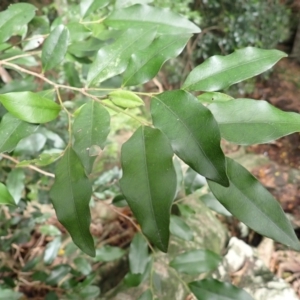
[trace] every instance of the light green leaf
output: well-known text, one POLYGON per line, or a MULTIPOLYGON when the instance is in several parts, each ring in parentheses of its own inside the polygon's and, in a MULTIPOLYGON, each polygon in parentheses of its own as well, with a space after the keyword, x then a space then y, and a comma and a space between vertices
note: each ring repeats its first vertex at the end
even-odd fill
POLYGON ((90 274, 92 272, 92 268, 90 263, 86 258, 82 257, 76 257, 73 262, 74 262, 75 265, 77 270, 81 273, 86 276, 90 274))
POLYGON ((200 200, 205 203, 206 206, 212 210, 220 214, 229 217, 233 215, 218 201, 212 193, 207 193, 209 194, 204 194, 204 195, 200 197, 200 200))
POLYGON ((53 286, 57 286, 62 279, 69 273, 70 273, 71 269, 70 265, 64 264, 59 264, 53 268, 50 274, 46 280, 46 284, 53 286))
POLYGON ((20 140, 32 134, 38 127, 38 126, 30 124, 26 122, 20 120, 8 113, 6 113, 3 117, 1 122, 0 125, 0 152, 11 152, 16 147, 20 140))
POLYGON ((221 282, 217 280, 213 279, 204 279, 204 280, 192 282, 188 284, 189 287, 194 295, 196 296, 197 300, 210 300, 214 299, 223 300, 254 300, 248 293, 241 289, 240 289, 229 283, 221 282))
POLYGON ((131 6, 135 4, 145 4, 153 2, 153 0, 116 0, 115 3, 115 8, 118 8, 116 9, 123 7, 131 6))
POLYGON ((218 92, 207 92, 197 96, 197 97, 200 102, 203 103, 207 104, 207 103, 224 102, 234 99, 234 98, 226 94, 218 92))
POLYGON ((16 206, 16 204, 12 196, 9 192, 7 188, 4 184, 0 182, 0 204, 16 206))
POLYGON ((11 36, 17 33, 28 23, 34 18, 36 9, 33 5, 25 3, 20 3, 16 4, 13 4, 8 7, 8 9, 0 13, 0 43, 7 41, 11 36))
POLYGON ((82 251, 91 256, 95 256, 94 242, 89 230, 90 222, 90 215, 89 204, 92 193, 92 186, 85 174, 85 172, 80 160, 72 148, 68 147, 63 156, 57 163, 55 173, 55 181, 50 192, 50 196, 59 221, 63 224, 70 234, 74 242, 82 251))
POLYGON ((125 70, 128 64, 130 58, 133 53, 140 49, 146 48, 153 40, 156 34, 156 31, 154 27, 147 30, 141 29, 129 29, 116 39, 114 42, 103 47, 98 51, 96 58, 91 65, 89 71, 87 80, 90 85, 98 83, 121 73, 125 70))
POLYGON ((300 244, 291 225, 278 202, 259 182, 256 178, 243 167, 236 162, 228 158, 227 159, 227 171, 230 182, 230 186, 226 188, 212 181, 208 181, 209 187, 212 192, 225 208, 242 222, 255 231, 290 247, 298 251, 300 250, 300 244))
POLYGON ((140 297, 136 300, 153 300, 153 296, 151 290, 149 289, 147 290, 139 296, 140 297))
POLYGON ((188 19, 170 11, 169 9, 164 9, 150 6, 146 5, 135 4, 135 5, 117 10, 113 11, 104 21, 105 24, 114 28, 123 30, 130 28, 147 28, 151 27, 156 26, 159 34, 182 34, 199 33, 200 29, 193 23, 188 20, 188 19))
POLYGON ((59 236, 61 235, 61 231, 55 226, 50 224, 44 224, 46 225, 41 225, 39 229, 40 233, 44 235, 52 236, 56 237, 54 236, 59 236))
POLYGON ((213 103, 208 106, 218 123, 223 138, 234 143, 244 145, 266 143, 292 133, 300 131, 300 114, 291 112, 285 112, 273 106, 267 102, 262 100, 242 99, 237 99, 226 102, 213 103))
POLYGON ((171 215, 170 224, 170 230, 171 234, 175 236, 184 240, 189 241, 193 240, 193 233, 190 228, 184 221, 183 219, 177 216, 173 215, 171 215))
POLYGON ((42 56, 41 58, 44 72, 53 68, 60 64, 63 60, 67 51, 69 38, 69 32, 67 28, 63 25, 59 25, 52 31, 45 41, 43 45, 42 52, 42 56))
POLYGON ((0 300, 5 300, 9 299, 10 300, 17 300, 21 299, 25 297, 22 293, 17 292, 11 289, 3 289, 1 286, 0 289, 0 300))
POLYGON ((82 0, 79 5, 80 7, 80 13, 83 19, 86 15, 87 16, 96 10, 105 7, 110 1, 108 0, 82 0))
POLYGON ((18 156, 21 155, 34 155, 38 152, 43 149, 47 140, 45 136, 43 134, 39 133, 36 132, 27 137, 24 138, 19 142, 14 151, 14 154, 18 156))
POLYGON ((149 256, 148 246, 147 242, 141 233, 136 233, 130 245, 129 254, 129 260, 130 272, 133 274, 143 274, 146 269, 148 262, 150 257, 149 256))
POLYGON ((143 100, 133 92, 125 90, 116 90, 114 91, 109 93, 109 99, 116 105, 125 108, 134 108, 140 106, 145 105, 143 100))
POLYGON ((94 259, 94 261, 99 262, 107 262, 111 261, 116 260, 124 256, 125 252, 124 250, 118 247, 106 246, 102 246, 102 247, 96 250, 96 255, 94 259))
POLYGON ((123 176, 120 181, 122 191, 130 207, 138 221, 144 233, 154 245, 164 252, 166 252, 168 247, 169 237, 170 210, 176 190, 176 175, 172 160, 173 152, 166 137, 160 130, 147 127, 139 127, 133 135, 127 142, 123 144, 121 152, 121 160, 123 172, 123 176))
POLYGON ((282 58, 287 56, 286 54, 278 50, 267 50, 250 47, 238 50, 231 54, 226 56, 214 56, 208 59, 203 63, 191 71, 184 83, 182 88, 191 91, 216 91, 224 89, 234 84, 255 76, 260 74, 271 68, 276 62, 282 58))
POLYGON ((183 186, 183 177, 182 164, 181 160, 174 156, 173 161, 174 168, 176 173, 177 183, 176 191, 175 195, 175 199, 182 190, 183 186))
POLYGON ((46 166, 53 163, 54 162, 61 156, 61 153, 54 153, 50 154, 46 153, 41 153, 38 158, 30 160, 25 160, 21 161, 17 164, 15 165, 18 167, 25 167, 32 164, 38 166, 46 166))
POLYGON ((57 256, 58 254, 58 252, 61 246, 61 237, 59 236, 55 238, 50 242, 48 243, 45 249, 44 258, 45 265, 46 264, 51 264, 57 256))
POLYGON ((84 105, 76 116, 73 125, 73 132, 75 140, 74 145, 74 149, 82 162, 87 172, 90 173, 92 169, 94 160, 96 159, 96 156, 91 156, 91 149, 96 146, 102 149, 104 148, 106 140, 110 130, 110 116, 105 107, 99 103, 94 101, 90 101, 84 105))
POLYGON ((163 35, 156 38, 151 45, 145 49, 133 53, 130 60, 127 68, 123 76, 123 86, 133 86, 145 83, 154 77, 159 71, 162 65, 169 59, 178 56, 182 51, 190 38, 190 36, 167 35, 163 35))
POLYGON ((186 195, 192 194, 192 193, 206 185, 206 181, 205 177, 202 176, 196 172, 191 168, 188 168, 185 174, 184 181, 185 191, 186 195))
POLYGON ((60 111, 61 107, 53 101, 46 98, 41 97, 37 94, 30 92, 18 92, 14 93, 9 93, 0 95, 0 101, 5 108, 14 116, 19 119, 31 123, 45 123, 54 120, 58 115, 60 111))
POLYGON ((217 123, 208 109, 205 107, 191 94, 182 90, 175 90, 162 93, 152 98, 151 103, 151 112, 154 126, 162 131, 168 138, 176 155, 197 172, 204 176, 225 186, 229 185, 226 173, 226 169, 225 158, 220 146, 220 135, 217 123))
POLYGON ((78 299, 86 300, 90 300, 99 299, 100 292, 100 288, 97 286, 91 285, 87 285, 89 286, 86 286, 81 289, 80 289, 78 293, 79 297, 78 299))
POLYGON ((223 261, 221 257, 215 253, 209 250, 192 250, 178 255, 170 262, 170 266, 178 271, 187 274, 196 275, 207 272, 215 270, 220 262, 223 261))
POLYGON ((14 199, 14 201, 17 205, 18 204, 22 196, 25 186, 25 175, 24 170, 20 169, 14 169, 9 173, 6 181, 6 185, 8 190, 14 199))

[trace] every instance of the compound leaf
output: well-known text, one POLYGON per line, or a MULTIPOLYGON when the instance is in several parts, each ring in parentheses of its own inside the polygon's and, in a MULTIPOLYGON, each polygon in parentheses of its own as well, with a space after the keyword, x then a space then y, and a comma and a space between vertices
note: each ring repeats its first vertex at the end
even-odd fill
POLYGON ((166 252, 168 247, 169 235, 170 211, 173 200, 176 190, 176 175, 172 160, 173 152, 166 137, 160 130, 147 127, 140 127, 127 142, 123 144, 121 152, 121 159, 123 171, 123 176, 120 181, 122 191, 130 207, 138 221, 144 233, 154 245, 158 247, 161 251, 166 252))
POLYGON ((224 187, 214 182, 208 180, 208 184, 211 191, 226 209, 241 221, 249 227, 261 234, 288 246, 298 251, 300 250, 300 244, 291 225, 278 202, 259 182, 255 177, 239 164, 231 159, 227 158, 227 170, 230 183, 230 187, 224 187))
POLYGON ((94 242, 89 230, 91 215, 90 217, 89 203, 92 193, 92 186, 85 174, 84 168, 74 150, 70 147, 67 147, 63 156, 57 163, 55 173, 55 181, 50 192, 50 196, 59 221, 63 224, 70 234, 74 242, 82 251, 91 256, 95 256, 94 242))
POLYGON ((184 83, 182 88, 191 91, 217 91, 228 87, 234 84, 255 76, 269 69, 280 59, 287 56, 286 54, 278 50, 268 50, 251 47, 246 47, 246 48, 238 50, 231 54, 226 56, 218 56, 220 55, 213 56, 191 71, 184 83))
POLYGON ((243 145, 266 143, 289 134, 300 131, 300 115, 292 112, 284 112, 265 101, 261 100, 258 101, 250 99, 237 99, 224 102, 213 103, 208 106, 218 123, 222 137, 231 142, 243 145))
POLYGON ((204 176, 225 186, 228 186, 228 180, 226 174, 226 170, 225 157, 220 146, 220 135, 217 123, 209 110, 204 106, 191 94, 182 90, 175 90, 162 93, 152 98, 151 105, 151 112, 154 126, 161 130, 168 138, 176 155, 197 172, 204 176))

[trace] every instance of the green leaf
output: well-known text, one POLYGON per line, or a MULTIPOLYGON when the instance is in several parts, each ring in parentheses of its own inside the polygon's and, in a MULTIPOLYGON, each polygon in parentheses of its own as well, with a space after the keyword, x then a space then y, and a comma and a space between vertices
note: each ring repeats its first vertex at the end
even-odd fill
POLYGON ((122 194, 118 194, 120 195, 115 196, 112 201, 112 204, 117 207, 124 207, 128 206, 128 204, 125 198, 122 194))
POLYGON ((22 293, 17 292, 11 289, 3 289, 1 286, 0 289, 0 300, 8 300, 6 299, 13 300, 17 300, 21 299, 25 297, 22 293))
POLYGON ((248 293, 241 289, 240 289, 229 283, 221 282, 217 280, 213 279, 204 279, 204 280, 192 282, 188 284, 189 287, 194 295, 196 296, 197 300, 210 300, 214 299, 223 300, 254 300, 248 293))
POLYGON ((141 233, 136 233, 130 245, 129 254, 129 260, 130 270, 132 274, 143 274, 146 269, 149 260, 149 256, 148 245, 145 239, 141 233))
POLYGON ((3 117, 1 122, 0 125, 0 151, 1 153, 6 152, 10 152, 15 149, 20 140, 32 134, 38 127, 37 125, 33 125, 26 122, 20 120, 16 118, 9 113, 6 113, 3 117))
POLYGON ((120 36, 111 44, 109 44, 101 48, 98 52, 96 58, 90 67, 87 80, 89 85, 101 82, 105 80, 121 73, 125 70, 128 64, 130 58, 133 53, 140 49, 146 48, 153 40, 156 34, 156 30, 153 27, 147 30, 141 29, 129 29, 120 36))
POLYGON ((227 171, 230 182, 230 186, 226 188, 212 181, 208 181, 209 187, 215 196, 227 210, 253 230, 261 234, 288 246, 298 251, 300 250, 300 244, 291 225, 278 202, 259 182, 256 178, 243 167, 236 162, 228 158, 227 159, 227 171))
POLYGON ((9 192, 7 188, 4 184, 0 182, 0 204, 16 206, 16 204, 12 196, 9 192))
POLYGON ((234 99, 234 98, 226 94, 218 92, 207 92, 202 94, 198 96, 197 95, 198 100, 202 103, 207 103, 224 102, 234 99))
POLYGON ((147 290, 141 294, 137 300, 153 300, 153 296, 151 290, 149 289, 147 290))
POLYGON ((80 160, 72 148, 68 147, 63 156, 57 163, 55 173, 55 181, 50 192, 50 196, 59 221, 63 224, 70 234, 74 242, 82 251, 91 256, 95 256, 94 242, 89 230, 90 222, 90 216, 89 203, 92 193, 92 186, 85 174, 85 172, 80 160))
POLYGON ((127 68, 123 76, 123 86, 133 86, 145 83, 154 77, 159 71, 162 65, 169 59, 177 56, 181 53, 190 38, 190 35, 188 36, 168 35, 164 35, 156 38, 146 49, 140 50, 132 54, 132 55, 127 68))
POLYGON ((59 25, 52 31, 45 41, 43 45, 42 52, 42 56, 41 58, 44 72, 53 68, 60 64, 63 60, 67 51, 69 38, 69 32, 67 28, 63 25, 59 25))
POLYGON ((131 6, 138 3, 141 4, 145 4, 153 2, 153 0, 116 0, 115 3, 115 8, 119 8, 124 7, 131 6))
POLYGON ((61 235, 61 231, 56 227, 53 225, 49 224, 45 224, 45 225, 40 226, 39 230, 41 234, 45 235, 54 236, 54 237, 57 236, 61 235))
POLYGON ((109 98, 115 105, 125 108, 134 108, 140 106, 145 105, 143 100, 133 92, 125 90, 116 90, 112 92, 111 92, 108 94, 109 98))
POLYGON ((25 186, 24 184, 25 180, 25 175, 24 170, 20 169, 13 169, 8 175, 6 183, 7 188, 10 193, 14 199, 14 201, 17 205, 18 204, 22 196, 25 186))
POLYGON ((137 4, 132 6, 113 11, 104 21, 105 24, 114 28, 123 30, 130 28, 147 28, 155 26, 157 27, 157 32, 160 34, 184 34, 199 33, 200 29, 193 23, 186 18, 172 12, 168 9, 157 8, 146 5, 137 4))
POLYGON ((119 259, 124 256, 125 252, 124 250, 118 247, 106 246, 102 246, 102 247, 96 250, 96 255, 94 259, 94 261, 99 262, 107 262, 119 259))
POLYGON ((238 99, 225 102, 213 103, 208 106, 218 123, 223 138, 231 142, 243 145, 266 143, 292 133, 300 131, 300 115, 297 113, 281 111, 267 102, 262 100, 242 99, 238 99))
POLYGON ((0 43, 7 41, 11 36, 18 32, 28 23, 34 18, 36 9, 33 5, 24 3, 20 3, 16 4, 13 4, 8 7, 8 9, 0 13, 0 43))
POLYGON ((108 0, 82 0, 79 5, 80 7, 80 13, 82 18, 83 18, 88 15, 95 11, 95 10, 100 9, 106 6, 110 1, 108 0))
POLYGON ((200 200, 205 203, 206 206, 212 210, 220 214, 229 217, 233 215, 216 199, 212 193, 208 193, 200 197, 200 200))
POLYGON ((206 181, 205 177, 202 176, 196 172, 191 168, 188 168, 185 174, 184 181, 185 191, 186 195, 192 194, 192 193, 206 185, 206 181))
POLYGON ((59 250, 61 246, 61 237, 59 236, 57 237, 47 244, 46 249, 45 247, 44 260, 45 264, 52 264, 52 263, 57 256, 59 250))
POLYGON ((30 92, 18 92, 14 93, 9 93, 0 95, 0 101, 5 108, 14 116, 19 119, 31 123, 45 123, 54 120, 58 115, 60 111, 61 107, 57 104, 51 100, 42 97, 37 94, 30 92))
POLYGON ((86 276, 90 274, 92 272, 92 268, 90 263, 86 258, 82 257, 76 257, 73 262, 74 262, 75 265, 77 270, 81 273, 86 276))
POLYGON ((226 169, 225 158, 220 146, 220 136, 218 126, 210 111, 199 102, 196 97, 187 92, 180 90, 175 90, 162 93, 152 98, 151 105, 151 112, 154 126, 161 130, 168 138, 176 155, 197 172, 204 176, 225 186, 229 185, 226 173, 226 169))
POLYGON ((77 299, 84 300, 90 300, 99 299, 100 292, 100 288, 98 286, 90 285, 80 289, 79 293, 78 291, 79 298, 77 299))
POLYGON ((170 262, 170 266, 178 271, 187 274, 196 275, 207 272, 215 270, 220 262, 223 261, 221 257, 215 253, 209 250, 192 250, 178 255, 170 262))
POLYGON ((75 140, 74 145, 74 149, 81 160, 84 166, 88 173, 90 173, 92 169, 94 160, 96 159, 96 156, 91 156, 91 149, 96 146, 102 149, 104 148, 106 140, 110 130, 110 116, 106 109, 99 102, 91 101, 82 106, 79 112, 76 116, 73 125, 73 132, 75 140))
POLYGON ((250 47, 246 47, 246 48, 238 50, 231 54, 226 56, 214 56, 208 59, 203 63, 191 71, 184 83, 182 88, 191 91, 217 91, 228 87, 234 84, 255 76, 269 69, 280 59, 287 56, 286 54, 278 50, 267 50, 250 47))
POLYGON ((190 228, 184 221, 183 219, 177 216, 173 215, 171 215, 170 224, 170 230, 171 234, 177 237, 187 241, 192 241, 194 237, 193 238, 193 233, 190 228))
POLYGON ((123 144, 121 152, 121 160, 123 171, 123 176, 120 181, 122 191, 130 207, 138 221, 144 233, 154 245, 164 252, 166 252, 168 247, 169 237, 170 210, 176 190, 176 175, 172 160, 173 152, 166 137, 160 130, 147 127, 139 127, 133 135, 127 142, 123 144))
POLYGON ((47 284, 50 285, 55 286, 71 271, 71 267, 69 265, 65 264, 61 264, 56 266, 52 269, 52 270, 46 281, 47 284))

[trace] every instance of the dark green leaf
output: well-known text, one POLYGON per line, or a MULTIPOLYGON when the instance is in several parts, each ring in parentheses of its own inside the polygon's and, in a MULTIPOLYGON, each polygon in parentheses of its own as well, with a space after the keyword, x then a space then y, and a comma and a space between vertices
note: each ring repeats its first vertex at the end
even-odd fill
POLYGON ((232 216, 230 212, 216 199, 212 193, 208 193, 200 197, 200 200, 205 203, 206 206, 212 210, 222 215, 230 217, 231 216, 232 216))
POLYGON ((124 284, 128 287, 134 287, 139 286, 142 281, 143 275, 139 273, 135 274, 133 274, 129 272, 129 273, 126 274, 124 278, 124 284))
POLYGON ((136 233, 130 245, 129 254, 129 260, 130 270, 132 274, 143 274, 147 266, 147 264, 149 260, 149 255, 148 246, 147 242, 141 233, 136 233))
POLYGON ((76 257, 73 262, 74 262, 75 265, 77 270, 81 273, 86 276, 90 274, 92 272, 92 268, 91 265, 87 259, 83 257, 76 257))
POLYGON ((151 290, 149 289, 147 290, 141 295, 140 296, 137 300, 153 300, 153 296, 151 290))
POLYGON ((204 279, 204 280, 192 282, 188 284, 189 287, 194 295, 196 296, 197 300, 210 300, 214 299, 219 300, 253 300, 253 298, 245 291, 234 286, 229 283, 225 283, 214 279, 204 279))
POLYGON ((42 51, 42 55, 41 60, 42 58, 43 71, 46 71, 53 68, 61 63, 64 58, 67 51, 69 36, 69 32, 67 28, 63 25, 59 25, 52 31, 45 41, 43 45, 42 51))
POLYGON ((68 82, 70 86, 77 87, 81 87, 81 82, 78 74, 78 70, 75 68, 75 64, 71 62, 68 62, 64 64, 64 71, 66 75, 67 79, 68 82))
POLYGON ((120 195, 115 196, 112 201, 112 204, 118 207, 124 207, 128 206, 128 204, 124 196, 120 194, 120 195))
POLYGON ((238 50, 231 54, 226 56, 214 56, 208 59, 203 63, 191 71, 184 83, 182 88, 191 91, 217 91, 228 87, 234 84, 255 76, 269 69, 280 59, 287 56, 286 54, 278 50, 267 50, 250 47, 238 50))
POLYGON ((6 183, 7 188, 10 193, 14 199, 15 203, 18 204, 22 196, 23 191, 25 187, 25 175, 24 170, 20 169, 13 169, 8 175, 6 183))
POLYGON ((143 100, 133 92, 125 90, 117 90, 110 92, 109 95, 108 95, 113 104, 124 108, 134 108, 140 106, 145 105, 143 100))
POLYGON ((7 188, 4 184, 0 182, 0 205, 2 204, 15 206, 16 204, 12 196, 9 192, 7 188))
POLYGON ((84 168, 75 152, 72 148, 68 147, 63 156, 57 163, 55 173, 55 182, 51 189, 50 194, 58 219, 69 232, 75 244, 84 252, 91 256, 95 256, 94 242, 89 230, 90 222, 90 216, 89 203, 92 193, 92 186, 85 174, 84 168))
POLYGON ((218 92, 207 92, 202 94, 197 97, 200 102, 203 103, 207 103, 222 102, 228 101, 234 99, 234 98, 226 94, 218 92))
POLYGON ((189 241, 193 240, 193 233, 190 228, 184 221, 183 219, 177 216, 173 215, 171 215, 170 224, 170 230, 171 234, 175 236, 184 240, 189 241))
POLYGON ((79 112, 75 117, 73 125, 73 132, 75 140, 74 145, 74 149, 81 160, 84 166, 88 173, 90 173, 92 169, 94 160, 96 159, 96 156, 91 153, 91 150, 96 147, 104 148, 106 140, 110 130, 110 116, 106 109, 99 102, 91 101, 82 106, 79 112))
POLYGON ((210 104, 208 107, 211 111, 218 122, 222 137, 231 142, 243 145, 255 144, 268 142, 289 134, 300 131, 300 116, 298 113, 286 112, 280 110, 265 101, 261 100, 258 101, 250 99, 238 99, 229 101, 210 104))
POLYGON ((169 59, 177 56, 181 53, 190 37, 190 36, 167 35, 163 35, 156 38, 151 45, 145 49, 137 51, 136 53, 133 53, 130 60, 127 68, 123 76, 123 86, 132 86, 145 83, 154 77, 159 71, 162 65, 169 59))
POLYGON ((150 240, 150 241, 162 251, 166 252, 168 247, 169 235, 170 210, 176 190, 176 175, 172 160, 173 152, 166 137, 160 130, 147 127, 140 127, 127 142, 123 144, 121 152, 121 159, 123 171, 123 176, 120 182, 122 191, 128 203, 139 223, 144 233, 150 240))
POLYGON ((170 262, 170 266, 180 272, 193 275, 197 275, 203 273, 215 270, 220 262, 223 261, 221 257, 215 253, 209 250, 191 250, 193 251, 186 252, 182 254, 177 255, 175 259, 170 262))
POLYGON ((206 185, 206 181, 205 177, 202 176, 196 172, 191 168, 188 168, 185 174, 184 181, 185 191, 186 195, 192 194, 192 193, 206 185))
POLYGON ((227 159, 227 171, 230 182, 230 186, 226 188, 214 182, 208 181, 209 186, 212 192, 225 208, 246 225, 259 233, 275 240, 296 250, 300 250, 300 244, 291 225, 278 202, 256 179, 256 178, 243 167, 236 162, 228 158, 227 159))
POLYGON ((114 43, 110 44, 101 48, 98 52, 96 58, 90 67, 87 80, 89 84, 93 84, 101 82, 105 80, 121 73, 125 70, 128 64, 130 58, 133 53, 140 49, 146 48, 153 40, 156 34, 155 28, 150 28, 150 30, 136 29, 129 29, 116 39, 114 43))
POLYGON ((111 15, 106 18, 104 22, 105 24, 117 29, 140 28, 147 28, 151 27, 156 26, 159 34, 182 34, 199 33, 200 29, 193 23, 186 18, 172 12, 168 9, 165 9, 143 5, 137 4, 132 6, 113 11, 111 15))
POLYGON ((228 185, 228 180, 226 174, 226 169, 225 158, 220 146, 220 135, 217 123, 210 111, 199 102, 196 97, 187 92, 180 90, 175 90, 162 93, 152 98, 151 105, 151 112, 154 126, 160 129, 168 138, 176 155, 197 172, 208 178, 226 186, 228 185))
POLYGON ((111 261, 116 260, 124 256, 125 252, 124 250, 118 247, 106 246, 102 246, 102 247, 96 250, 96 255, 94 260, 96 261, 103 262, 107 262, 111 261))
POLYGON ((32 134, 38 127, 38 126, 30 124, 14 117, 10 114, 8 113, 4 115, 0 124, 0 152, 10 152, 15 149, 20 140, 32 134))
POLYGON ((81 1, 80 2, 80 13, 82 17, 83 18, 98 9, 105 7, 110 1, 108 0, 83 0, 81 1))
POLYGON ((59 236, 52 241, 47 244, 44 255, 44 260, 45 264, 51 264, 57 256, 59 250, 61 246, 61 237, 59 236))
POLYGON ((17 33, 21 30, 23 26, 30 22, 35 15, 36 8, 33 5, 24 3, 20 3, 16 4, 13 4, 8 7, 8 9, 0 13, 0 43, 7 41, 13 34, 17 33))
POLYGON ((58 115, 60 111, 61 107, 57 104, 51 100, 42 97, 37 94, 30 92, 18 92, 14 93, 8 93, 0 96, 0 101, 3 105, 12 115, 21 120, 31 123, 45 123, 54 120, 58 115))

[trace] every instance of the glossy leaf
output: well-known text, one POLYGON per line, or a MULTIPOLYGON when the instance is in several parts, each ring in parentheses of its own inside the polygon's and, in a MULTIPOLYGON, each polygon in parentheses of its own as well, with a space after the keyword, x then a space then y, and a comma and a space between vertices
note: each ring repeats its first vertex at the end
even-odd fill
POLYGON ((108 0, 82 0, 79 5, 80 7, 80 13, 83 19, 86 15, 87 16, 96 10, 105 7, 110 1, 108 0))
POLYGON ((84 105, 76 116, 73 125, 73 132, 75 140, 74 145, 74 149, 81 160, 84 166, 88 173, 90 173, 92 169, 94 160, 96 159, 96 156, 91 156, 91 148, 96 146, 102 149, 104 148, 106 140, 110 130, 110 116, 106 109, 99 103, 94 101, 90 101, 84 105))
POLYGON ((138 221, 144 233, 154 245, 164 252, 166 252, 168 247, 169 237, 170 210, 176 190, 176 175, 172 160, 173 152, 166 137, 160 130, 147 127, 140 127, 127 142, 123 144, 121 152, 121 160, 123 171, 123 176, 120 181, 122 191, 130 207, 138 221))
POLYGON ((0 13, 0 43, 7 41, 11 36, 18 32, 28 23, 34 18, 36 9, 33 5, 25 3, 20 3, 16 4, 13 4, 8 7, 8 9, 0 13))
POLYGON ((129 254, 129 260, 130 272, 133 274, 143 274, 146 269, 149 259, 149 255, 148 246, 147 242, 141 233, 136 233, 130 245, 129 254))
POLYGON ((213 299, 232 300, 254 300, 248 293, 241 289, 240 289, 229 283, 221 282, 215 279, 204 279, 204 280, 192 282, 188 284, 189 287, 194 295, 196 296, 197 300, 209 300, 213 299))
POLYGON ((218 92, 207 92, 202 94, 198 96, 197 95, 198 100, 202 103, 207 103, 224 102, 234 99, 234 98, 226 94, 218 92))
POLYGON ((119 8, 124 7, 131 6, 135 4, 145 4, 153 2, 153 0, 116 0, 115 3, 115 8, 119 8))
POLYGON ((176 155, 197 172, 204 176, 225 186, 229 185, 226 173, 225 157, 220 147, 220 136, 218 126, 210 111, 199 102, 197 98, 187 92, 180 90, 175 90, 162 93, 152 98, 151 105, 151 112, 154 126, 162 131, 168 138, 176 155))
POLYGON ((6 113, 3 117, 1 122, 0 125, 0 152, 10 152, 15 149, 20 140, 32 134, 38 127, 39 126, 28 123, 16 118, 9 113, 6 113))
POLYGON ((50 192, 50 196, 59 221, 63 224, 70 234, 74 242, 82 251, 91 256, 95 256, 94 242, 89 230, 90 222, 90 215, 89 204, 92 193, 92 186, 85 174, 85 172, 80 160, 73 149, 69 147, 65 151, 64 155, 57 163, 55 173, 55 181, 50 192))
POLYGON ((297 113, 289 112, 285 112, 273 106, 267 102, 262 100, 242 99, 237 99, 226 102, 209 104, 208 108, 210 109, 218 123, 223 138, 231 142, 243 145, 248 145, 252 144, 265 143, 269 142, 292 133, 300 131, 300 115, 297 113))
POLYGON ((102 247, 96 250, 96 255, 94 261, 99 262, 106 262, 113 261, 119 259, 124 256, 125 252, 124 250, 118 247, 106 246, 102 246, 102 247))
POLYGON ((226 188, 212 181, 208 181, 209 187, 212 192, 225 208, 242 222, 255 231, 265 236, 275 240, 296 250, 300 250, 300 244, 291 225, 278 202, 259 182, 256 178, 243 167, 236 162, 228 158, 227 159, 227 171, 230 182, 230 186, 226 188))
POLYGON ((15 206, 16 204, 13 197, 12 196, 9 192, 7 188, 4 184, 0 182, 0 205, 2 204, 6 205, 10 205, 15 206))
POLYGON ((109 98, 112 102, 114 104, 121 107, 126 108, 133 108, 138 107, 144 105, 144 101, 138 96, 133 92, 125 90, 116 90, 114 91, 109 93, 109 98))
POLYGON ((173 215, 172 214, 170 221, 170 230, 171 234, 175 236, 184 240, 189 241, 193 240, 193 232, 190 228, 184 221, 183 219, 177 216, 173 215))
POLYGON ((146 48, 153 40, 156 34, 156 31, 154 27, 147 30, 139 29, 129 29, 127 30, 111 44, 106 45, 99 50, 95 59, 91 65, 89 71, 87 80, 90 85, 98 83, 121 73, 125 70, 128 64, 130 58, 132 54, 140 49, 146 48))
POLYGON ((126 8, 122 8, 114 11, 106 18, 104 22, 105 24, 114 28, 123 30, 130 28, 147 28, 151 27, 156 26, 159 34, 184 34, 199 33, 200 29, 193 23, 186 18, 174 13, 167 9, 158 8, 146 5, 135 4, 135 5, 126 8))
POLYGON ((0 95, 0 101, 5 108, 14 116, 19 119, 31 123, 45 123, 54 120, 58 115, 60 111, 61 107, 53 101, 46 98, 42 97, 35 93, 29 92, 18 92, 14 93, 9 93, 0 95))
POLYGON ((177 56, 181 53, 184 48, 190 37, 190 36, 167 35, 163 35, 156 38, 151 45, 145 49, 133 53, 130 60, 127 68, 123 76, 123 86, 133 86, 145 83, 151 79, 156 76, 160 69, 163 64, 169 59, 177 56))
POLYGON ((191 71, 184 83, 182 88, 191 91, 216 91, 227 88, 233 84, 237 83, 260 74, 271 68, 274 64, 282 58, 287 56, 286 54, 278 50, 268 50, 251 47, 249 47, 238 50, 231 54, 226 56, 214 56, 208 59, 203 63, 191 71))
POLYGON ((57 256, 58 254, 58 252, 61 246, 61 237, 59 236, 55 238, 50 242, 48 243, 45 249, 44 258, 45 265, 46 264, 51 264, 57 256))
POLYGON ((192 193, 206 185, 206 181, 205 177, 202 176, 196 172, 191 168, 188 168, 185 174, 184 181, 185 191, 186 195, 192 194, 192 193))
POLYGON ((24 170, 20 169, 13 169, 8 175, 7 177, 6 184, 8 190, 14 199, 14 201, 17 205, 18 204, 22 196, 25 186, 25 175, 24 170))
POLYGON ((149 289, 147 290, 141 294, 137 300, 153 300, 153 296, 151 290, 149 289))
POLYGON ((193 251, 186 252, 182 254, 177 255, 175 259, 170 262, 170 266, 178 271, 187 274, 196 275, 207 272, 215 270, 220 262, 223 261, 221 257, 215 253, 209 250, 191 250, 193 251))
POLYGON ((59 25, 52 31, 43 44, 41 61, 42 60, 43 71, 49 70, 55 67, 60 64, 63 60, 67 51, 69 38, 69 32, 67 28, 63 25, 59 25))

